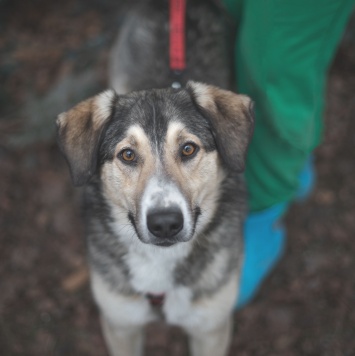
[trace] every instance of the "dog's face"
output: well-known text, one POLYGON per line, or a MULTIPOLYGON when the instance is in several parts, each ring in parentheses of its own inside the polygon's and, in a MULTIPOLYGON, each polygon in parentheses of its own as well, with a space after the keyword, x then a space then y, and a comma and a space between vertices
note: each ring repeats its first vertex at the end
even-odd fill
POLYGON ((170 246, 176 243, 192 240, 193 236, 204 228, 214 214, 219 194, 219 189, 226 170, 243 171, 246 148, 251 135, 253 123, 250 107, 250 99, 208 85, 190 82, 185 90, 166 89, 135 92, 125 96, 118 96, 112 91, 105 92, 80 104, 68 112, 60 115, 58 119, 59 141, 70 166, 73 179, 77 185, 86 184, 94 174, 99 174, 105 198, 113 208, 114 219, 122 224, 131 224, 141 242, 162 246, 170 246))

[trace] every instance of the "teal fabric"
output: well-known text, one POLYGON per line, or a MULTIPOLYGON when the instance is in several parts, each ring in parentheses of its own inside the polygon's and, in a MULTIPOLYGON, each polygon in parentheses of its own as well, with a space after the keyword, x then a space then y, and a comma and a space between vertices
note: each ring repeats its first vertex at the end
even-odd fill
POLYGON ((281 223, 281 219, 283 214, 287 208, 285 204, 279 204, 263 211, 250 214, 246 220, 244 227, 244 259, 241 276, 239 293, 236 308, 240 308, 247 304, 256 294, 262 282, 280 259, 284 251, 285 239, 285 230, 281 223))
POLYGON ((248 152, 246 172, 250 207, 253 212, 263 210, 283 202, 288 202, 296 196, 298 187, 298 177, 311 152, 320 143, 323 127, 324 96, 327 73, 348 19, 354 6, 354 0, 267 0, 225 0, 227 8, 238 24, 238 31, 235 48, 235 61, 237 90, 250 96, 255 102, 256 123, 254 136, 248 152))
MULTIPOLYGON (((281 219, 287 210, 288 205, 285 203, 281 203, 268 209, 254 213, 250 213, 246 220, 244 227, 244 258, 239 289, 238 299, 236 303, 236 308, 238 309, 246 305, 255 296, 264 280, 269 274, 282 256, 284 251, 286 238, 286 232, 281 219)), ((298 192, 296 198, 299 201, 306 199, 312 191, 315 180, 315 176, 313 164, 313 157, 310 157, 306 163, 298 178, 299 182, 298 192)))
POLYGON ((282 225, 282 218, 290 201, 296 198, 303 199, 309 194, 314 182, 314 174, 312 162, 309 158, 314 148, 320 143, 322 135, 325 89, 328 70, 355 2, 350 0, 224 0, 226 6, 238 27, 235 46, 235 60, 237 91, 248 95, 254 100, 256 120, 254 135, 247 155, 246 176, 249 198, 250 213, 245 223, 245 252, 237 309, 251 300, 258 290, 261 284, 283 254, 285 242, 285 231, 282 225))
POLYGON ((355 0, 224 0, 226 6, 238 27, 235 46, 235 60, 237 91, 248 95, 254 100, 256 120, 254 135, 247 155, 246 176, 249 198, 250 213, 245 224, 245 257, 243 265, 237 308, 245 305, 257 292, 262 282, 283 254, 285 242, 285 231, 282 225, 282 217, 290 201, 296 198, 303 199, 308 195, 314 182, 314 174, 312 162, 309 158, 313 150, 320 142, 322 137, 325 90, 328 70, 354 6, 355 0))

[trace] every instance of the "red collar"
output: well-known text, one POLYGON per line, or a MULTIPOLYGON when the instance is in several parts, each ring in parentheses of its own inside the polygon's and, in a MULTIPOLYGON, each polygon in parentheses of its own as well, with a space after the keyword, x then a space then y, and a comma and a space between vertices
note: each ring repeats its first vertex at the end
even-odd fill
POLYGON ((169 52, 170 68, 175 75, 179 75, 186 67, 185 52, 185 22, 186 0, 170 0, 170 45, 169 52))
POLYGON ((159 306, 161 307, 164 303, 165 298, 165 294, 154 294, 148 293, 147 292, 146 297, 152 306, 159 306))

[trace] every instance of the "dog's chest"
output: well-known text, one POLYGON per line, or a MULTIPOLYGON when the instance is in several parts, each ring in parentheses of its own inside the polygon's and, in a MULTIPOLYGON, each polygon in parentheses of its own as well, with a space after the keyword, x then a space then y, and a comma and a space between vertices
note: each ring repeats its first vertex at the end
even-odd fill
POLYGON ((163 294, 167 293, 176 287, 174 275, 177 265, 183 262, 184 258, 188 255, 190 248, 188 242, 180 245, 167 248, 161 248, 147 245, 137 246, 133 246, 129 248, 129 252, 125 258, 125 261, 129 269, 130 283, 135 290, 140 293, 163 294))

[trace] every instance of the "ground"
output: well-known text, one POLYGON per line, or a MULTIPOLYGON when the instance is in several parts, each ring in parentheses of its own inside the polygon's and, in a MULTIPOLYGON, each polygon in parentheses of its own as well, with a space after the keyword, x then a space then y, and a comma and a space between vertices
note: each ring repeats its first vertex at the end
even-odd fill
MULTIPOLYGON (((55 116, 80 100, 105 88, 108 48, 122 17, 121 7, 128 1, 92 0, 88 1, 2 0, 0 4, 0 179, 0 352, 2 356, 29 355, 107 355, 98 322, 98 313, 91 297, 85 260, 85 246, 80 209, 80 190, 72 188, 66 165, 56 146, 53 125, 55 116)), ((355 40, 354 21, 352 21, 331 68, 327 94, 326 129, 324 142, 316 151, 317 184, 309 200, 294 205, 287 215, 288 244, 284 257, 262 288, 256 299, 246 308, 235 314, 235 328, 230 355, 311 355, 355 355, 355 235, 355 119, 355 40)), ((147 333, 146 356, 181 356, 187 354, 187 340, 179 329, 158 324, 149 326, 147 333)))

